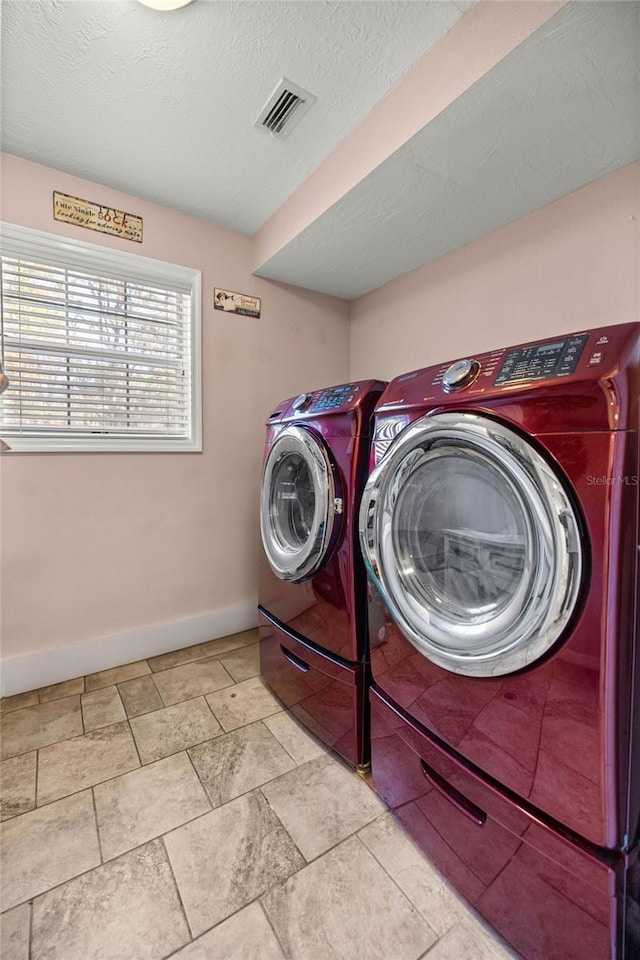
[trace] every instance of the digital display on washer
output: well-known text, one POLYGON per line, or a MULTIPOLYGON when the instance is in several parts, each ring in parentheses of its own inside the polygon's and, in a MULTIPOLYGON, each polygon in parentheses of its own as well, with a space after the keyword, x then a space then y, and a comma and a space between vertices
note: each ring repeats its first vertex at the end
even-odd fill
POLYGON ((511 350, 507 355, 499 371, 495 381, 496 385, 526 380, 537 380, 570 375, 575 371, 588 338, 586 334, 560 341, 511 350))
POLYGON ((334 410, 342 406, 351 393, 353 385, 349 384, 344 386, 335 388, 331 388, 322 392, 317 398, 311 408, 314 413, 326 411, 334 410))

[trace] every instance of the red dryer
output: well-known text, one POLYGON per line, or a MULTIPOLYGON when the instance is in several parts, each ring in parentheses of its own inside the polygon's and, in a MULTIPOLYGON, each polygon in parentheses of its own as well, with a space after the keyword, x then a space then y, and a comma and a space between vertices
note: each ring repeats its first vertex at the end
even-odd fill
POLYGON ((456 886, 528 960, 627 960, 640 955, 640 660, 638 642, 640 324, 633 323, 558 337, 406 374, 391 382, 377 406, 370 475, 361 504, 360 537, 369 575, 373 778, 377 789, 456 886))
POLYGON ((366 634, 366 576, 358 544, 358 505, 367 475, 373 409, 385 385, 371 379, 318 390, 283 402, 267 421, 260 515, 263 550, 259 591, 259 625, 262 674, 271 688, 302 722, 355 767, 368 764, 369 747, 365 682, 366 634))

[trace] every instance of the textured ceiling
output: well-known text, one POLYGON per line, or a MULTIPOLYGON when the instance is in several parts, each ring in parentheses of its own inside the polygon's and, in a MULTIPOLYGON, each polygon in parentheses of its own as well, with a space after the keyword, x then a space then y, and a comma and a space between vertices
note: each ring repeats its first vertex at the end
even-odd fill
POLYGON ((640 5, 636 2, 577 2, 565 6, 412 138, 258 269, 257 274, 352 299, 640 157, 640 5))
MULTIPOLYGON (((2 148, 12 153, 246 233, 254 233, 358 126, 423 55, 454 70, 459 32, 470 36, 492 8, 495 27, 528 18, 527 3, 514 3, 478 5, 451 30, 473 3, 468 0, 320 2, 200 0, 178 12, 162 15, 131 0, 2 0, 2 148), (270 138, 251 125, 282 75, 317 95, 317 102, 285 141, 270 138)), ((376 142, 389 148, 371 173, 343 188, 334 200, 300 222, 295 235, 264 255, 258 274, 346 298, 356 297, 640 157, 640 1, 596 0, 568 3, 513 45, 440 111, 421 120, 410 139, 394 144, 383 126, 376 142)), ((465 49, 471 60, 494 41, 491 33, 465 49)), ((441 69, 429 90, 448 86, 441 69)), ((421 98, 402 103, 420 114, 421 98)))
POLYGON ((471 4, 467 2, 267 2, 201 0, 177 12, 162 15, 131 0, 88 2, 81 0, 2 0, 2 148, 7 152, 95 181, 246 233, 252 233, 268 218, 424 53, 435 44, 471 4), (275 140, 251 127, 260 109, 283 74, 318 97, 316 104, 286 141, 275 140))

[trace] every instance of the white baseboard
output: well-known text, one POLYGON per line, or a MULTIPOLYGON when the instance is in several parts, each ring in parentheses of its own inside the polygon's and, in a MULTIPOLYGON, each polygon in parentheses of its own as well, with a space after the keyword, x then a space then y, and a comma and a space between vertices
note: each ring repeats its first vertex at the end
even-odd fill
POLYGON ((114 636, 95 639, 86 642, 3 659, 0 662, 0 692, 3 697, 12 695, 128 663, 155 656, 198 643, 257 627, 258 620, 256 604, 245 604, 210 611, 195 616, 135 629, 114 636))

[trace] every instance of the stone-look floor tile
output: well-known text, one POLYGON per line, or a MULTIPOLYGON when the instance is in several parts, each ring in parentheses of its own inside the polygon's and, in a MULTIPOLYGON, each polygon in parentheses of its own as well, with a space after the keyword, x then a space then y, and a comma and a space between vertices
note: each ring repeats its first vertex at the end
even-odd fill
POLYGON ((81 703, 85 733, 90 732, 126 719, 126 715, 116 686, 109 686, 81 696, 81 703))
POLYGON ((255 791, 239 798, 166 835, 165 841, 193 935, 198 936, 262 894, 272 885, 289 876, 301 867, 304 861, 280 822, 259 792, 255 791))
POLYGON ((469 911, 450 889, 391 813, 387 813, 362 829, 358 836, 439 936, 443 936, 452 925, 469 915, 469 911))
POLYGON ((162 671, 155 675, 155 683, 165 705, 168 706, 186 700, 195 698, 231 685, 235 682, 217 659, 194 662, 162 671))
POLYGON ((202 650, 202 644, 197 644, 148 659, 149 666, 154 674, 161 671, 205 658, 207 653, 202 650))
POLYGON ((176 666, 210 657, 215 657, 257 641, 257 630, 251 630, 240 633, 208 641, 151 658, 147 660, 153 672, 159 672, 176 666))
POLYGON ((178 752, 196 744, 214 738, 223 732, 203 698, 197 698, 131 719, 130 723, 143 765, 178 752))
POLYGON ((31 753, 18 756, 0 763, 0 801, 1 819, 4 820, 27 812, 35 808, 36 766, 37 755, 35 751, 31 753))
POLYGON ((217 926, 175 954, 170 960, 238 960, 286 960, 271 928, 258 902, 254 902, 217 926))
POLYGON ((38 897, 33 904, 32 960, 156 960, 166 957, 189 941, 190 936, 162 841, 156 840, 38 897))
POLYGON ((290 757, 261 721, 192 748, 189 752, 198 774, 214 806, 218 806, 255 788, 292 769, 295 765, 290 757))
POLYGON ((328 750, 320 741, 287 711, 283 711, 262 721, 277 739, 297 764, 301 764, 320 756, 327 755, 328 750))
POLYGON ((37 705, 39 701, 37 689, 33 691, 29 691, 0 699, 0 714, 5 714, 29 706, 37 705))
POLYGON ((140 764, 128 723, 124 721, 42 749, 39 753, 38 766, 37 802, 39 806, 137 768, 140 764))
POLYGON ((255 643, 244 647, 230 654, 227 654, 219 659, 222 664, 232 677, 235 682, 241 682, 256 676, 260 675, 260 651, 259 644, 255 643))
POLYGON ((313 859, 383 813, 387 809, 357 774, 328 755, 298 767, 262 787, 262 791, 307 861, 313 859))
POLYGON ((262 901, 287 956, 299 960, 388 960, 414 960, 436 940, 436 935, 369 852, 357 838, 352 837, 264 895, 262 901))
POLYGON ((128 717, 135 717, 159 709, 164 706, 152 676, 145 676, 118 684, 118 689, 128 717))
POLYGON ((51 685, 41 688, 38 692, 40 703, 48 702, 64 698, 69 696, 82 694, 84 691, 84 677, 76 678, 51 685))
POLYGON ((229 651, 238 649, 247 645, 256 643, 258 640, 258 632, 257 628, 253 628, 246 631, 208 641, 200 645, 208 657, 217 657, 229 651))
POLYGON ((5 759, 83 734, 79 695, 67 698, 47 703, 30 706, 8 714, 2 721, 1 758, 5 759))
POLYGON ((31 909, 29 904, 22 904, 3 914, 0 920, 0 945, 2 960, 29 960, 29 938, 31 909))
POLYGON ((1 858, 2 908, 6 909, 33 897, 99 864, 100 856, 92 796, 89 790, 4 822, 1 828, 1 858))
POLYGON ((421 960, 510 960, 517 957, 498 940, 493 938, 474 918, 468 918, 455 924, 445 934, 427 953, 422 955, 421 960))
POLYGON ((264 718, 282 710, 282 706, 264 684, 260 677, 255 677, 234 686, 210 694, 206 698, 214 713, 224 729, 228 732, 232 730, 264 718))
POLYGON ((109 860, 211 810, 211 805, 186 753, 180 753, 141 768, 96 786, 94 792, 98 827, 104 860, 109 860))
POLYGON ((85 677, 85 692, 91 692, 103 687, 114 685, 132 679, 149 674, 151 670, 146 660, 112 668, 89 675, 85 677))

